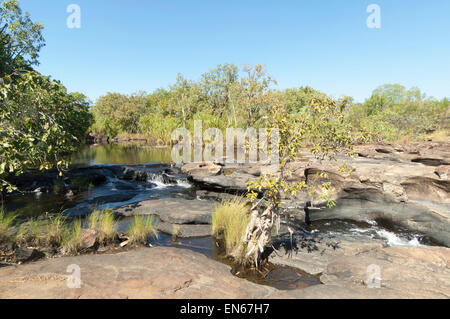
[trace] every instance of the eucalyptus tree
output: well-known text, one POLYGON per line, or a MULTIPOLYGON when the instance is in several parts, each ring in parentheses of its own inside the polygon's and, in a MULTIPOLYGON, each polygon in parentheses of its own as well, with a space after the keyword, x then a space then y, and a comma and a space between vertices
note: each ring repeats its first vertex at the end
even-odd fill
POLYGON ((253 67, 247 64, 243 68, 244 76, 241 77, 240 82, 241 97, 240 102, 246 114, 247 127, 251 127, 260 118, 263 111, 268 111, 269 104, 267 94, 270 93, 270 86, 277 83, 271 76, 266 73, 265 68, 260 64, 253 66, 253 67))
POLYGON ((233 64, 223 64, 216 67, 208 72, 203 74, 200 83, 202 93, 207 97, 207 102, 210 106, 212 112, 221 118, 226 114, 232 114, 232 120, 237 127, 237 122, 236 107, 233 94, 236 90, 236 84, 238 83, 239 75, 239 70, 237 66, 233 64))
POLYGON ((186 79, 180 74, 178 74, 175 84, 170 87, 171 93, 171 98, 169 103, 169 107, 175 115, 182 118, 182 122, 183 128, 186 128, 186 124, 187 120, 191 118, 195 112, 197 104, 199 100, 200 89, 198 85, 192 81, 186 79))

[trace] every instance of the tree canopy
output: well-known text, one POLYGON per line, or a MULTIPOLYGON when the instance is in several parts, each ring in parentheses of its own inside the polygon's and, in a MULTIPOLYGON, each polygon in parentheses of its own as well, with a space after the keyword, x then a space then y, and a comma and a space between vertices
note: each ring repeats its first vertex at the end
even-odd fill
POLYGON ((2 0, 0 7, 0 118, 0 191, 12 191, 15 187, 8 182, 8 177, 12 174, 19 174, 28 168, 45 169, 55 167, 62 171, 68 164, 67 157, 84 139, 86 133, 92 122, 88 99, 80 93, 68 93, 66 89, 61 83, 39 73, 33 70, 32 66, 38 64, 39 51, 45 44, 41 33, 43 28, 41 24, 33 22, 28 14, 21 11, 17 0, 2 0))

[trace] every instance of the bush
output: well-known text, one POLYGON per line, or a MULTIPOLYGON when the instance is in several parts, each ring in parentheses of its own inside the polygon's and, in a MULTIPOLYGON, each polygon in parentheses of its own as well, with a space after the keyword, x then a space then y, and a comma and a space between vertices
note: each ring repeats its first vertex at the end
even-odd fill
POLYGON ((179 127, 179 122, 176 118, 169 115, 164 117, 160 114, 151 113, 144 116, 140 119, 139 126, 141 133, 145 135, 153 137, 155 143, 162 144, 170 144, 172 131, 179 127))

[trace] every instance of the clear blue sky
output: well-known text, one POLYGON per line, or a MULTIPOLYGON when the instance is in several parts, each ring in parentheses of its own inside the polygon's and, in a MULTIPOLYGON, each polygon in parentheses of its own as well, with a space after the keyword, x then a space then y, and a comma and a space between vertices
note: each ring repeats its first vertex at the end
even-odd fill
POLYGON ((30 13, 34 20, 44 23, 46 44, 41 53, 39 71, 62 81, 70 90, 84 93, 93 101, 107 92, 131 93, 140 90, 150 91, 173 83, 178 73, 192 79, 199 79, 200 75, 218 64, 234 63, 240 66, 244 63, 262 63, 277 81, 280 89, 309 85, 336 97, 345 94, 355 97, 357 101, 363 101, 379 85, 386 83, 399 83, 408 87, 417 86, 429 95, 439 98, 450 95, 450 1, 446 0, 313 0, 274 1, 254 0, 223 0, 219 1, 181 0, 20 0, 22 8, 30 13), (66 27, 67 6, 73 3, 81 7, 81 29, 70 29, 66 27), (381 9, 381 29, 369 29, 366 24, 368 4, 377 3, 381 9))

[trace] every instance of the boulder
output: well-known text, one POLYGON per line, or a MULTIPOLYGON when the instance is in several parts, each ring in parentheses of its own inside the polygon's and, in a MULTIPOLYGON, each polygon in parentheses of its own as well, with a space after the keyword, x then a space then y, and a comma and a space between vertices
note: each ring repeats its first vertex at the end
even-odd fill
POLYGON ((211 162, 203 162, 199 163, 193 162, 194 163, 189 163, 184 165, 181 169, 183 173, 188 174, 192 176, 201 176, 206 175, 211 176, 218 175, 222 170, 222 166, 216 164, 211 162))
POLYGON ((96 230, 90 229, 82 229, 81 238, 81 248, 87 250, 92 249, 96 249, 98 245, 98 233, 96 230))
POLYGON ((34 261, 39 259, 45 257, 45 254, 36 249, 24 248, 19 248, 21 249, 17 249, 14 251, 13 258, 14 262, 19 263, 34 261))

